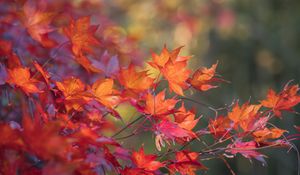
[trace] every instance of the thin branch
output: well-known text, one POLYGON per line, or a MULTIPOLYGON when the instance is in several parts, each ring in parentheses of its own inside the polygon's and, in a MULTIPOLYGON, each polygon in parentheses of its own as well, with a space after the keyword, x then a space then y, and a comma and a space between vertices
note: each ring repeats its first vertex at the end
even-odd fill
POLYGON ((112 138, 116 137, 118 135, 128 128, 135 123, 144 117, 144 115, 142 115, 140 116, 131 122, 129 123, 120 130, 113 135, 112 134, 112 138))
POLYGON ((223 160, 224 163, 230 171, 232 175, 236 175, 236 174, 233 170, 230 165, 227 161, 223 156, 219 156, 220 159, 223 160))

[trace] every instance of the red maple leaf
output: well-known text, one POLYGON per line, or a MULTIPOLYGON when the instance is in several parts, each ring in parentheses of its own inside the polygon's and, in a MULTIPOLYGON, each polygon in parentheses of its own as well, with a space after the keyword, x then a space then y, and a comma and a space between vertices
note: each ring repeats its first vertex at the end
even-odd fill
POLYGON ((170 146, 170 142, 168 141, 175 142, 176 139, 178 139, 182 141, 188 141, 192 139, 197 137, 197 135, 192 131, 182 128, 176 123, 165 119, 154 125, 153 128, 156 134, 155 140, 156 144, 156 148, 160 151, 161 150, 161 146, 164 146, 166 141, 170 146))
POLYGON ((139 168, 149 171, 155 171, 160 168, 164 166, 163 163, 160 162, 155 160, 157 157, 156 155, 147 155, 144 153, 144 149, 142 146, 138 152, 133 152, 132 155, 132 160, 135 165, 139 168))
POLYGON ((122 175, 153 175, 157 174, 154 172, 165 165, 164 164, 160 162, 155 160, 157 157, 156 155, 147 155, 144 153, 144 149, 142 146, 138 152, 133 152, 132 155, 132 160, 136 167, 137 168, 131 168, 125 167, 121 172, 122 175))
POLYGON ((228 152, 234 154, 240 153, 240 154, 244 156, 244 157, 249 159, 254 158, 260 161, 264 164, 266 163, 264 159, 265 155, 262 154, 257 151, 258 146, 256 142, 255 141, 243 142, 238 141, 236 142, 227 146, 228 150, 225 152, 228 152))
POLYGON ((196 175, 195 171, 202 169, 208 169, 196 160, 198 159, 199 153, 195 152, 181 151, 180 152, 176 152, 175 158, 176 156, 176 161, 175 161, 167 167, 170 169, 170 170, 172 174, 175 174, 177 172, 181 174, 182 175, 196 175))

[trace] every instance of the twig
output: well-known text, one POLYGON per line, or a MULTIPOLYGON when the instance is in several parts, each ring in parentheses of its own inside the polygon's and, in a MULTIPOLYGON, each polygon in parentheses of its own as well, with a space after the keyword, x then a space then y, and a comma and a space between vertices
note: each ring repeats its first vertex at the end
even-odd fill
POLYGON ((236 175, 236 174, 233 170, 230 165, 227 161, 223 156, 219 156, 219 158, 223 160, 224 163, 230 171, 232 175, 236 175))
POLYGON ((120 130, 113 135, 112 134, 112 138, 116 137, 118 135, 128 128, 135 123, 144 117, 144 115, 142 115, 140 116, 128 124, 120 130))

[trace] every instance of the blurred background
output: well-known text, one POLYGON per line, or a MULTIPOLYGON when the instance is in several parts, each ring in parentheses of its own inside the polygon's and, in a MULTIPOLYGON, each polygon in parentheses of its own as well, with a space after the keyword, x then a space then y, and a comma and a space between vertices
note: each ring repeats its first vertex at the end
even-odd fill
MULTIPOLYGON (((290 80, 294 80, 294 83, 300 83, 300 1, 290 0, 191 0, 146 0, 140 1, 128 0, 103 1, 103 13, 107 15, 122 27, 122 31, 138 41, 140 49, 150 57, 151 50, 159 54, 164 44, 170 49, 184 45, 181 55, 194 55, 189 64, 191 69, 195 69, 200 66, 210 66, 218 60, 219 62, 218 73, 232 83, 222 84, 220 88, 203 93, 190 93, 188 97, 218 107, 229 104, 235 99, 239 99, 242 104, 249 100, 254 103, 264 98, 269 87, 278 91, 290 80)), ((297 174, 297 155, 294 150, 274 149, 263 152, 268 156, 266 168, 256 161, 250 162, 244 158, 230 159, 228 160, 236 174, 251 175, 265 174, 274 175, 288 175, 297 174)), ((274 119, 273 122, 279 127, 295 132, 293 125, 299 124, 299 116, 284 113, 284 120, 274 119)), ((202 162, 211 169, 204 174, 212 175, 217 174, 230 174, 222 160, 212 160, 202 162)), ((206 109, 196 105, 199 115, 204 114, 204 119, 201 121, 204 127, 207 119, 211 114, 206 109)), ((149 140, 142 140, 149 145, 153 145, 153 138, 149 140)), ((200 146, 195 144, 191 146, 196 149, 200 146)), ((194 104, 187 102, 191 108, 194 104)))

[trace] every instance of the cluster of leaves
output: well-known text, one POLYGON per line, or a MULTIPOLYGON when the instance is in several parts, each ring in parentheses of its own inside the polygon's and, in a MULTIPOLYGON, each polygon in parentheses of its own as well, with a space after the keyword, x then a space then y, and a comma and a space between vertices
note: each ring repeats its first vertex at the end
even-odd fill
POLYGON ((267 97, 258 104, 245 103, 241 105, 236 101, 231 105, 218 109, 206 106, 217 114, 207 126, 200 129, 196 129, 201 117, 196 116, 196 110, 185 109, 185 91, 192 89, 203 92, 218 87, 218 83, 225 82, 216 72, 218 62, 209 68, 200 68, 193 72, 186 67, 191 56, 180 56, 181 47, 169 51, 165 45, 160 54, 153 53, 151 62, 146 63, 158 71, 159 75, 151 76, 143 65, 136 60, 138 53, 134 43, 129 36, 120 37, 117 33, 112 32, 114 25, 102 16, 100 26, 91 24, 91 16, 78 17, 68 17, 65 13, 70 13, 75 16, 84 12, 85 5, 77 6, 67 1, 56 4, 45 1, 34 1, 29 0, 15 2, 1 1, 0 58, 1 111, 0 134, 0 174, 98 174, 113 173, 127 175, 140 174, 153 175, 168 171, 172 174, 194 175, 196 171, 209 169, 199 161, 209 157, 218 157, 226 162, 226 157, 230 158, 240 154, 249 159, 256 159, 264 163, 265 156, 257 150, 270 147, 292 147, 291 139, 284 136, 287 131, 279 128, 269 122, 274 117, 282 118, 282 111, 289 111, 300 102, 299 86, 287 84, 281 92, 269 91, 267 97), (137 151, 124 147, 120 140, 130 137, 138 137, 137 133, 150 132, 155 136, 153 143, 160 153, 145 154, 143 146, 137 151), (139 115, 136 119, 128 123, 121 129, 116 132, 116 123, 108 119, 110 115, 123 122, 123 117, 115 110, 122 103, 128 103, 138 111, 139 115), (212 136, 215 142, 199 150, 190 150, 186 147, 193 142, 203 143, 202 138, 205 134, 212 136), (130 136, 117 137, 129 127, 136 127, 130 136), (168 88, 159 88, 164 80, 168 83, 168 88), (52 9, 67 9, 66 12, 58 12, 52 9))

